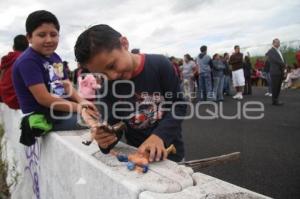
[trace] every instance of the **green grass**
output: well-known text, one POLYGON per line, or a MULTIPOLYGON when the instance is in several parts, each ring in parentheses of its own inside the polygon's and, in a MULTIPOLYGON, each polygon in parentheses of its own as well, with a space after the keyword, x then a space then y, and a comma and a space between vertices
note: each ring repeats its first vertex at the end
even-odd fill
POLYGON ((0 124, 0 199, 5 199, 10 197, 9 188, 9 187, 6 182, 7 173, 8 169, 8 166, 6 162, 2 160, 3 145, 2 140, 4 135, 4 131, 2 126, 0 124))

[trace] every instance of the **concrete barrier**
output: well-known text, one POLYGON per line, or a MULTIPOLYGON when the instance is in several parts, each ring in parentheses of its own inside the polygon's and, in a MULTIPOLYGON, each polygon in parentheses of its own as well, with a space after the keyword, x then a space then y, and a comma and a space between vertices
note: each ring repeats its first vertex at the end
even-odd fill
MULTIPOLYGON (((0 122, 4 126, 5 134, 4 140, 1 144, 5 146, 5 150, 2 158, 8 162, 9 166, 9 170, 7 182, 14 185, 10 187, 12 199, 18 199, 23 198, 28 199, 33 198, 40 199, 75 199, 122 198, 159 199, 176 198, 180 199, 207 198, 269 198, 259 194, 200 173, 195 173, 189 168, 184 166, 180 166, 170 160, 151 164, 148 173, 144 174, 128 171, 125 163, 119 162, 114 156, 102 154, 95 143, 90 146, 81 145, 82 138, 88 133, 88 130, 64 132, 54 132, 42 138, 39 138, 37 143, 30 147, 25 147, 19 143, 19 138, 20 132, 19 127, 21 116, 21 112, 12 110, 2 103, 0 106, 0 122)), ((136 149, 120 142, 114 149, 128 154, 136 149)))

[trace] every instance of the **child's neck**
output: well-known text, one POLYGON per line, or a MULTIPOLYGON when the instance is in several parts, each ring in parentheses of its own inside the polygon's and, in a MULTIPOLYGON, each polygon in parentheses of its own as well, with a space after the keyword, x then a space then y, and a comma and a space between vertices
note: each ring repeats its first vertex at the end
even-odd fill
POLYGON ((133 77, 137 75, 139 73, 140 67, 142 60, 142 56, 139 54, 131 54, 133 62, 133 68, 132 75, 133 77))
POLYGON ((133 66, 133 72, 138 69, 138 65, 139 67, 141 63, 141 56, 138 54, 132 54, 133 66))

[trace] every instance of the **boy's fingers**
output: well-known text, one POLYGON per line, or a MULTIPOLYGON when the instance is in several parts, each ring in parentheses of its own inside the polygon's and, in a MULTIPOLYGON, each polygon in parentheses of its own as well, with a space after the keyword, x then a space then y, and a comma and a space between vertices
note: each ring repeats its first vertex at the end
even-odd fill
POLYGON ((141 153, 145 153, 146 148, 145 145, 142 144, 138 149, 138 152, 141 153))
POLYGON ((107 121, 103 121, 102 125, 101 126, 101 127, 109 125, 108 124, 108 122, 107 121))
POLYGON ((116 137, 116 135, 115 134, 107 133, 96 133, 95 135, 95 139, 104 139, 110 137, 116 137))
POLYGON ((102 129, 98 127, 94 134, 96 135, 94 136, 100 137, 107 134, 108 133, 104 133, 106 132, 102 129))
POLYGON ((104 125, 100 126, 101 129, 106 132, 109 133, 112 131, 110 127, 106 125, 104 125))
POLYGON ((92 109, 85 109, 85 110, 89 117, 90 115, 91 119, 95 120, 97 122, 99 120, 100 116, 99 112, 97 112, 92 109))
POLYGON ((109 147, 110 145, 114 143, 114 140, 111 140, 111 141, 100 143, 102 144, 98 144, 100 147, 105 148, 109 147))
POLYGON ((95 139, 100 147, 105 148, 106 148, 118 140, 117 139, 115 136, 109 136, 101 139, 95 139))
POLYGON ((149 148, 150 152, 149 159, 150 162, 154 162, 153 161, 155 157, 156 151, 156 147, 152 146, 150 147, 149 148))
POLYGON ((99 113, 97 108, 94 104, 90 103, 92 104, 89 104, 89 107, 95 112, 99 115, 99 113))
POLYGON ((103 137, 99 139, 95 139, 98 141, 100 142, 98 143, 104 143, 112 141, 116 140, 115 139, 115 137, 113 136, 106 136, 108 137, 103 137))
POLYGON ((156 154, 155 161, 160 161, 162 156, 163 151, 159 148, 157 148, 156 154))
POLYGON ((95 139, 96 135, 96 131, 92 130, 91 131, 91 139, 95 139))
POLYGON ((98 119, 99 119, 99 113, 91 109, 87 109, 87 113, 93 117, 93 118, 98 119))
POLYGON ((167 151, 164 147, 163 152, 163 160, 166 160, 168 155, 167 151))
POLYGON ((94 131, 94 137, 96 140, 100 140, 105 139, 110 137, 116 139, 117 139, 116 135, 111 133, 107 133, 107 132, 100 128, 99 127, 95 133, 94 131))

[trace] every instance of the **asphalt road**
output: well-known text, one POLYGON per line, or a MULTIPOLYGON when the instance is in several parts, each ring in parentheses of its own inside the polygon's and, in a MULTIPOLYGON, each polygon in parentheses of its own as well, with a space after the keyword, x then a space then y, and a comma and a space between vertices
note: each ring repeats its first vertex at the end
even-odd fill
MULTIPOLYGON (((228 96, 223 103, 224 110, 223 111, 225 115, 236 115, 238 107, 249 101, 262 104, 265 111, 248 113, 248 115, 257 116, 264 114, 263 119, 247 119, 247 114, 241 114, 241 119, 221 119, 221 118, 210 120, 200 119, 195 116, 191 119, 183 121, 183 134, 186 150, 186 160, 203 158, 220 155, 237 151, 241 151, 241 159, 227 164, 203 169, 202 172, 237 185, 274 198, 300 198, 300 90, 284 90, 281 94, 281 99, 285 104, 280 107, 272 106, 270 97, 264 96, 265 89, 254 87, 252 96, 245 96, 243 100, 239 102, 228 96)), ((210 116, 206 112, 207 109, 213 112, 216 110, 212 105, 206 105, 201 104, 197 112, 202 116, 210 116)), ((247 106, 251 108, 259 108, 258 105, 247 106)))

